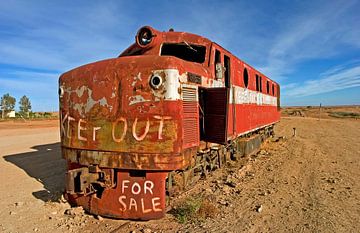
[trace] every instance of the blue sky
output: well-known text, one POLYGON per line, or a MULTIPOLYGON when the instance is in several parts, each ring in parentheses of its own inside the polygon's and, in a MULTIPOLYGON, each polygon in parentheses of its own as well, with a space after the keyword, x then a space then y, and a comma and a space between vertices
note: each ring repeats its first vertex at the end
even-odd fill
POLYGON ((204 36, 218 43, 234 54, 281 84, 283 105, 327 105, 360 104, 360 1, 354 1, 237 1, 155 1, 17 1, 5 0, 0 2, 0 95, 9 93, 19 99, 24 94, 30 97, 34 111, 54 111, 58 110, 57 83, 60 74, 79 65, 116 56, 134 41, 135 32, 143 25, 149 25, 159 30, 166 30, 173 28, 178 31, 187 31, 204 36))

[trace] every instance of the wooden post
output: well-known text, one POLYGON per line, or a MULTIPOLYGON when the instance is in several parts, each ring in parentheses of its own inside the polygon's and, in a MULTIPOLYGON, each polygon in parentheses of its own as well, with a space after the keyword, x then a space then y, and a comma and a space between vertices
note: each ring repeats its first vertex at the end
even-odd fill
POLYGON ((322 106, 320 102, 319 111, 319 120, 321 120, 321 106, 322 106))

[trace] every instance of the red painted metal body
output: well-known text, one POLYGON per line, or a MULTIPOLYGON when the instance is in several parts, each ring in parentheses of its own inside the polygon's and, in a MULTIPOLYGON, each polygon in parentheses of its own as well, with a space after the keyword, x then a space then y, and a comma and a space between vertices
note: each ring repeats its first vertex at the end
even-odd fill
POLYGON ((81 205, 91 213, 117 218, 136 219, 148 219, 159 218, 165 214, 165 183, 168 172, 186 168, 197 151, 201 140, 205 141, 211 138, 227 143, 241 135, 275 123, 279 120, 279 85, 234 56, 216 44, 202 37, 190 33, 174 32, 161 32, 146 26, 153 34, 150 44, 142 46, 139 42, 131 46, 118 57, 85 65, 63 74, 59 79, 61 139, 63 157, 68 161, 67 185, 66 196, 72 204, 81 205), (223 127, 219 130, 220 136, 204 135, 207 127, 216 123, 217 119, 223 122, 223 127), (192 61, 192 56, 188 54, 180 54, 182 49, 189 49, 189 53, 198 52, 203 49, 203 54, 197 54, 202 60, 192 61), (213 101, 210 108, 206 103, 199 90, 206 92, 213 101), (265 90, 257 91, 255 75, 262 76, 261 85, 265 90), (169 47, 170 55, 163 54, 167 44, 186 47, 169 47), (222 101, 214 99, 213 94, 223 97, 222 101), (216 53, 220 53, 221 59, 216 63, 216 53), (216 69, 221 70, 222 74, 218 77, 216 69), (223 111, 216 111, 217 103, 223 111), (245 68, 248 75, 248 81, 244 76, 245 68))

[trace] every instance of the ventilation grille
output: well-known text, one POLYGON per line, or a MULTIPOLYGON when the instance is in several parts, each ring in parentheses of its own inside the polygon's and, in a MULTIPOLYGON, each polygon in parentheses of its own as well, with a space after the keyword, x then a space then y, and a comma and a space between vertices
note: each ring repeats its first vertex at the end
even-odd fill
POLYGON ((194 88, 183 87, 182 90, 183 97, 183 101, 192 102, 196 102, 197 98, 196 97, 196 89, 194 88))
POLYGON ((185 113, 189 113, 196 114, 197 112, 197 106, 196 89, 194 88, 184 88, 183 86, 182 90, 183 98, 183 112, 185 113))
POLYGON ((199 127, 198 116, 199 118, 198 112, 197 93, 197 89, 195 88, 184 87, 182 88, 183 106, 183 137, 184 147, 188 147, 195 146, 199 143, 199 127))
POLYGON ((184 100, 183 105, 183 112, 185 113, 196 114, 197 112, 197 102, 185 102, 184 100))
POLYGON ((191 145, 198 142, 198 136, 199 132, 198 127, 198 120, 195 118, 184 118, 183 123, 183 128, 184 144, 187 145, 191 145))

